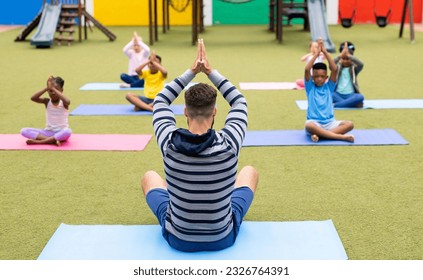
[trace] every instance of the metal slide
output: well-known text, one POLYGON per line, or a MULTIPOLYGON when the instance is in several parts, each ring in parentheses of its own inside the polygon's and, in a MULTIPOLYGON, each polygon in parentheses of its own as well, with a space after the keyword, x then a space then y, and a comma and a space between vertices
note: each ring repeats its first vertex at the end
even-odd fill
POLYGON ((52 5, 45 3, 42 13, 41 19, 36 33, 31 39, 31 45, 35 45, 37 47, 49 47, 53 44, 54 40, 54 36, 56 31, 61 11, 61 4, 56 5, 52 5))
POLYGON ((316 41, 319 37, 323 39, 324 47, 331 53, 335 52, 335 46, 331 39, 329 34, 328 29, 326 14, 326 9, 323 0, 307 0, 310 31, 312 41, 316 41))

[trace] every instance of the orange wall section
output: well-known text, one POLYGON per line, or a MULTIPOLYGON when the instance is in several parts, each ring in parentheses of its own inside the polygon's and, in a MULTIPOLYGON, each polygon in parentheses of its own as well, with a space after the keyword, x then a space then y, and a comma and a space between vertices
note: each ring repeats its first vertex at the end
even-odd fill
MULTIPOLYGON (((390 23, 400 23, 404 4, 404 0, 339 0, 339 9, 341 14, 343 18, 350 18, 355 7, 356 11, 354 23, 375 23, 375 11, 378 16, 386 16, 391 7, 391 12, 390 23)), ((413 15, 415 23, 422 23, 422 4, 423 0, 413 0, 413 15)), ((408 23, 409 22, 408 11, 407 16, 405 22, 408 23)))

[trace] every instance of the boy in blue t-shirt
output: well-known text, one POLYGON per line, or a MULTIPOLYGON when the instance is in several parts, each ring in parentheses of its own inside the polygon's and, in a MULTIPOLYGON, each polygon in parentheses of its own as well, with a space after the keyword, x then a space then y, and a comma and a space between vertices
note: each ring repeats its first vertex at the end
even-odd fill
POLYGON ((323 41, 319 38, 318 43, 318 47, 310 61, 306 65, 304 74, 305 80, 305 88, 308 100, 307 119, 305 125, 305 129, 311 136, 312 141, 317 142, 320 138, 342 140, 350 142, 354 142, 354 136, 346 133, 352 130, 354 126, 351 121, 337 121, 334 116, 334 110, 333 106, 332 93, 336 88, 337 67, 333 59, 323 45, 323 41), (327 67, 325 63, 314 63, 321 51, 324 54, 328 62, 331 73, 328 80, 327 67), (311 69, 313 74, 309 74, 311 69))

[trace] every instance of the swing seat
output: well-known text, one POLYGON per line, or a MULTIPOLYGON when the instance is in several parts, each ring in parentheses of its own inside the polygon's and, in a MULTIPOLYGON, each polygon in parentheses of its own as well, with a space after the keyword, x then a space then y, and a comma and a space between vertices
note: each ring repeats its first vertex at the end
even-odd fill
POLYGON ((378 26, 384 28, 382 27, 386 27, 388 25, 388 21, 387 17, 381 16, 376 16, 376 22, 378 26))
POLYGON ((341 17, 341 24, 344 28, 348 28, 352 27, 353 23, 352 19, 348 18, 344 18, 343 20, 341 17))
POLYGON ((382 28, 387 26, 389 22, 389 19, 391 15, 391 10, 389 10, 386 16, 378 16, 375 11, 375 16, 376 22, 379 27, 383 27, 382 28))
POLYGON ((338 13, 340 21, 340 22, 343 28, 349 28, 353 26, 353 24, 355 16, 356 10, 354 9, 350 18, 344 18, 341 16, 341 12, 340 9, 338 13))

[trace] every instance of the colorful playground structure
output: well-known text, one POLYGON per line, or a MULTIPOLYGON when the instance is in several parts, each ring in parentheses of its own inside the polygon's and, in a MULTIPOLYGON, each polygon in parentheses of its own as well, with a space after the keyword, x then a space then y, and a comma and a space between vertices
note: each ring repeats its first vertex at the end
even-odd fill
MULTIPOLYGON (((301 3, 297 1, 269 0, 269 30, 275 32, 278 42, 282 43, 282 21, 285 16, 289 21, 295 18, 302 18, 304 22, 304 30, 310 31, 312 40, 317 40, 319 37, 323 39, 326 49, 331 52, 335 52, 335 47, 330 37, 328 30, 328 25, 326 19, 326 10, 324 0, 306 0, 301 3)), ((205 30, 203 18, 204 14, 203 9, 204 5, 203 0, 192 0, 192 45, 195 45, 199 34, 205 30)), ((158 39, 158 31, 157 0, 149 0, 149 31, 150 45, 153 45, 158 39)), ((169 6, 172 1, 163 1, 162 10, 163 22, 163 34, 169 29, 169 6)), ((237 1, 225 0, 228 4, 242 4, 250 2, 248 1, 237 1)))
POLYGON ((283 36, 283 18, 287 19, 288 25, 293 18, 301 18, 304 23, 304 30, 310 31, 311 39, 315 42, 318 38, 322 38, 326 49, 330 52, 335 52, 335 46, 330 37, 327 22, 325 1, 321 0, 307 0, 299 2, 300 1, 269 0, 269 31, 275 31, 278 42, 281 43, 283 36))
MULTIPOLYGON (((319 38, 323 39, 326 49, 331 52, 335 52, 335 47, 330 37, 328 25, 326 5, 327 0, 269 0, 269 31, 274 32, 278 42, 281 43, 283 38, 283 23, 290 25, 291 21, 295 19, 302 19, 304 30, 310 32, 311 40, 315 41, 319 38)), ((400 37, 402 37, 404 25, 408 17, 410 24, 410 40, 414 42, 413 0, 372 0, 366 2, 364 7, 361 3, 363 9, 370 10, 370 5, 373 5, 374 19, 375 23, 380 27, 384 27, 388 25, 393 14, 393 8, 395 3, 395 15, 397 16, 399 11, 398 7, 402 4, 402 9, 400 37)), ((158 25, 160 12, 159 9, 161 7, 163 34, 170 30, 169 5, 173 7, 172 3, 182 3, 189 4, 189 1, 167 0, 160 1, 154 0, 149 0, 149 31, 150 45, 153 45, 158 39, 158 25)), ((203 12, 205 0, 191 0, 191 5, 185 5, 184 10, 191 12, 192 17, 190 23, 192 27, 192 44, 195 46, 199 33, 205 31, 204 22, 205 13, 203 12)), ((343 27, 348 28, 353 25, 356 15, 358 5, 356 0, 339 0, 339 22, 343 27), (343 11, 347 5, 353 8, 347 16, 343 11)), ((230 6, 240 6, 240 4, 247 4, 255 0, 220 0, 230 6)), ((417 0, 417 5, 421 5, 421 0, 417 0)), ((364 19, 365 23, 369 23, 369 19, 364 19)))
POLYGON ((78 26, 78 38, 80 43, 82 40, 82 27, 84 30, 84 39, 87 40, 87 28, 91 28, 91 23, 104 33, 108 37, 110 41, 114 41, 116 37, 113 33, 93 17, 85 8, 85 0, 51 0, 49 1, 43 0, 43 5, 36 17, 28 24, 16 38, 15 41, 26 41, 26 37, 38 26, 37 32, 32 37, 30 41, 31 45, 38 47, 51 47, 56 40, 58 45, 60 45, 65 41, 69 46, 74 40, 73 35, 75 32, 74 26, 78 26))
MULTIPOLYGON (((413 42, 415 38, 414 29, 414 14, 413 9, 414 5, 413 0, 392 0, 374 0, 371 4, 373 5, 372 10, 374 16, 374 20, 377 25, 382 28, 387 26, 390 22, 392 20, 394 8, 394 4, 396 5, 398 12, 401 4, 402 5, 399 37, 402 38, 404 26, 408 18, 410 30, 410 41, 413 42)), ((345 28, 351 28, 358 19, 360 12, 360 7, 357 0, 339 0, 339 20, 341 25, 345 28)), ((416 1, 416 5, 420 5, 420 11, 421 9, 422 1, 416 1)), ((365 10, 371 10, 367 6, 365 10)), ((362 15, 361 21, 363 21, 363 17, 362 15)), ((397 13, 398 17, 399 13, 397 13)))
MULTIPOLYGON (((79 31, 79 41, 81 41, 83 31, 87 40, 87 29, 95 25, 112 41, 116 39, 114 35, 88 12, 86 8, 99 19, 107 26, 149 26, 149 33, 150 45, 158 41, 160 24, 164 33, 169 32, 171 26, 188 25, 192 27, 191 42, 195 45, 199 34, 205 31, 205 26, 216 24, 269 24, 269 31, 274 32, 277 41, 282 44, 283 34, 283 29, 293 24, 303 24, 303 30, 309 32, 312 41, 319 37, 324 39, 326 48, 330 51, 334 49, 330 36, 328 26, 332 24, 339 24, 346 28, 350 28, 356 24, 376 24, 381 27, 391 24, 401 24, 400 38, 402 36, 405 23, 409 22, 411 42, 414 40, 414 22, 422 23, 422 0, 371 0, 367 1, 349 0, 224 0, 217 1, 207 0, 154 0, 142 1, 122 0, 118 1, 112 0, 95 1, 91 0, 44 0, 42 8, 16 39, 16 41, 25 41, 26 37, 38 26, 37 34, 32 38, 31 43, 37 46, 51 46, 55 40, 59 44, 65 43, 70 44, 75 40, 73 36, 79 31), (268 12, 268 18, 262 16, 268 12), (237 13, 237 17, 229 16, 237 13)), ((39 8, 32 2, 31 14, 39 8)), ((16 19, 11 18, 8 24, 16 24, 16 19)), ((7 4, 16 10, 17 4, 7 4)), ((28 18, 20 24, 28 22, 28 18)), ((2 15, 10 16, 7 12, 2 15)))

